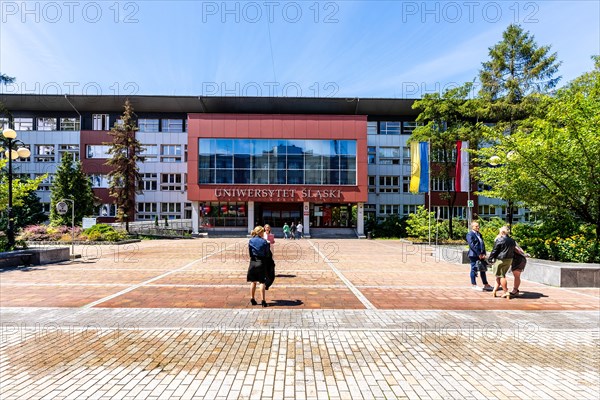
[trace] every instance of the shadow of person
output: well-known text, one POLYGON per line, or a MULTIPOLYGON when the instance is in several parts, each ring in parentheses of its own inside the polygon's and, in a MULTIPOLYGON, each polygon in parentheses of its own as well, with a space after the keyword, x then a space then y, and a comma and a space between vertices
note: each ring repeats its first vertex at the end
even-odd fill
POLYGON ((298 275, 292 274, 276 274, 275 277, 278 278, 294 278, 298 275))
POLYGON ((275 307, 280 306, 284 307, 287 306, 299 306, 305 304, 300 300, 274 300, 270 302, 267 304, 271 307, 275 307))
POLYGON ((544 294, 536 292, 527 292, 521 291, 519 295, 513 298, 516 299, 534 299, 547 298, 548 296, 544 294))

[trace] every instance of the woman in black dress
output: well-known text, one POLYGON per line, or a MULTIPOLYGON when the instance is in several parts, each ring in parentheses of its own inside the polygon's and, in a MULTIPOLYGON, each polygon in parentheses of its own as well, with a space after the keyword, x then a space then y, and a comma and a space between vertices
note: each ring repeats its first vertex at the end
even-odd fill
POLYGON ((267 307, 265 290, 273 282, 270 278, 273 262, 269 242, 263 238, 265 230, 262 226, 257 226, 251 233, 252 237, 249 242, 249 252, 250 260, 247 275, 247 281, 251 283, 251 302, 253 306, 258 304, 255 298, 256 286, 260 282, 260 289, 262 297, 261 306, 267 307))

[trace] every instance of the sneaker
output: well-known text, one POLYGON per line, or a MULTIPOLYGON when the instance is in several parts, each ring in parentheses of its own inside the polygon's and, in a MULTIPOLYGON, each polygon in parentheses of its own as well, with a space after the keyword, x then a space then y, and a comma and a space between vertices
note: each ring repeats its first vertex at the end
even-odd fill
POLYGON ((493 287, 489 285, 484 287, 483 287, 482 291, 486 291, 489 292, 493 291, 493 287))
POLYGON ((472 290, 478 291, 482 291, 481 290, 477 285, 472 285, 472 290))

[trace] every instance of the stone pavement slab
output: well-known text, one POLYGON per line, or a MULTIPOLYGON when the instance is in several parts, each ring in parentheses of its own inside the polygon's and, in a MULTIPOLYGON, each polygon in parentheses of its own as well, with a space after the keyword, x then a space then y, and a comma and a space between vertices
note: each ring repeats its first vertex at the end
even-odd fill
POLYGON ((85 258, 76 262, 0 272, 0 399, 284 399, 597 399, 600 395, 600 290, 596 289, 560 289, 523 281, 524 296, 510 301, 470 289, 467 266, 435 259, 427 246, 412 246, 398 241, 322 240, 277 241, 275 252, 278 276, 267 296, 270 308, 251 307, 245 275, 248 262, 244 239, 153 241, 119 247, 85 247, 85 258))

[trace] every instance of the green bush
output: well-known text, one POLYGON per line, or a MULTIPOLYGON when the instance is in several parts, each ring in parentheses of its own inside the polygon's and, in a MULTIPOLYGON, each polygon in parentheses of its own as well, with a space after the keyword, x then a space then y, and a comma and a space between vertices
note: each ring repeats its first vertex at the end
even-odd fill
POLYGON ((435 214, 434 212, 428 212, 424 206, 419 206, 416 213, 409 214, 406 224, 407 224, 406 231, 408 236, 420 239, 428 239, 430 232, 430 223, 431 225, 431 235, 434 236, 436 227, 435 214))
POLYGON ((590 225, 573 223, 572 221, 564 220, 559 223, 555 220, 538 223, 522 223, 513 225, 512 237, 529 253, 536 258, 567 262, 600 263, 600 246, 595 235, 595 228, 590 225))
POLYGON ((92 227, 85 230, 84 233, 88 241, 118 241, 123 239, 127 237, 127 233, 124 231, 117 230, 113 227, 109 225, 105 224, 97 224, 92 227))

